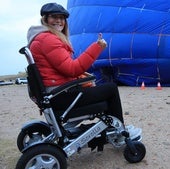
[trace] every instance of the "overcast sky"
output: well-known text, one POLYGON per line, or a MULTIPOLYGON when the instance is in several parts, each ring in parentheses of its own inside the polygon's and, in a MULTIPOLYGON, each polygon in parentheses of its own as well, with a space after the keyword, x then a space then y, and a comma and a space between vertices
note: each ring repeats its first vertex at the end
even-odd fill
POLYGON ((20 0, 0 0, 1 3, 0 8, 0 42, 0 76, 2 75, 6 75, 17 74, 24 71, 27 65, 27 63, 26 59, 24 55, 19 54, 18 50, 27 44, 27 41, 26 36, 28 28, 32 25, 36 25, 40 24, 40 7, 46 3, 52 2, 56 2, 67 8, 67 0, 59 0, 55 1, 43 0, 26 0, 28 1, 20 0))

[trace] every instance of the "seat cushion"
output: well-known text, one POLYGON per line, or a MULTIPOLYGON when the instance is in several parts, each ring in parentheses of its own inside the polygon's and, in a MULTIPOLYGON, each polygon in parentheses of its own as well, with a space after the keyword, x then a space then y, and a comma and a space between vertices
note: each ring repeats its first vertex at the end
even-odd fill
MULTIPOLYGON (((65 120, 71 118, 79 117, 81 116, 94 114, 99 113, 106 111, 108 106, 107 107, 107 102, 105 101, 101 102, 93 104, 92 104, 85 106, 77 108, 74 109, 74 108, 66 115, 65 120)), ((64 112, 64 110, 59 110, 61 111, 56 111, 56 115, 59 116, 61 116, 64 112)))

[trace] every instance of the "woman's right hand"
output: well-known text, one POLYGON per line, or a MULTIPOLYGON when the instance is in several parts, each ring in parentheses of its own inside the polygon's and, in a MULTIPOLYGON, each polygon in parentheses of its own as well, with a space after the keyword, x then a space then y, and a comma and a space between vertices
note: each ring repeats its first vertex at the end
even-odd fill
POLYGON ((107 47, 107 43, 102 37, 102 33, 99 33, 97 43, 98 44, 103 48, 101 49, 105 49, 107 47))

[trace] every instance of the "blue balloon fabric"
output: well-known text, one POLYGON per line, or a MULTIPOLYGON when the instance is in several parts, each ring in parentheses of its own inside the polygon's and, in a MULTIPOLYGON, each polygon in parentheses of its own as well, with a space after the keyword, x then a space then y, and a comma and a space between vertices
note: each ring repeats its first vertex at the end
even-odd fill
POLYGON ((107 47, 95 62, 89 70, 91 72, 95 74, 97 78, 97 83, 103 83, 109 81, 114 81, 118 84, 133 86, 139 86, 143 82, 149 86, 155 86, 159 81, 162 86, 170 86, 170 0, 96 0, 68 0, 67 8, 70 14, 68 21, 69 23, 70 35, 70 39, 75 51, 74 56, 76 58, 87 48, 90 43, 96 41, 100 32, 103 34, 103 38, 107 41, 108 45, 107 47))

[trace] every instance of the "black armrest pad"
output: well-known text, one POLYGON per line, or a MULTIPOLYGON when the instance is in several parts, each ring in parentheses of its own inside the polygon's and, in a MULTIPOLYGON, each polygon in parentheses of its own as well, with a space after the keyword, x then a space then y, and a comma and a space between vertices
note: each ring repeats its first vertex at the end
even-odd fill
POLYGON ((97 78, 96 77, 92 75, 93 76, 89 76, 84 78, 78 79, 65 83, 65 84, 58 87, 54 89, 50 92, 50 94, 55 95, 56 95, 62 92, 75 86, 83 84, 89 82, 93 81, 97 78))

